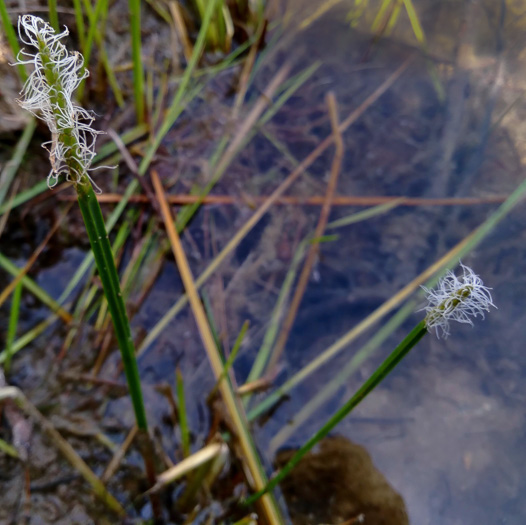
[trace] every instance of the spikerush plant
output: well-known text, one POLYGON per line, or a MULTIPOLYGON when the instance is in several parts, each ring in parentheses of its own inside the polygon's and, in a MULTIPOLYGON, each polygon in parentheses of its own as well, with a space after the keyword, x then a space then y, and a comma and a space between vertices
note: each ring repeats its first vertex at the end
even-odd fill
POLYGON ((350 399, 297 451, 289 461, 269 482, 266 488, 247 499, 246 504, 251 504, 265 493, 275 488, 292 470, 311 449, 320 441, 358 405, 367 395, 373 391, 428 332, 435 331, 437 336, 447 338, 449 334, 449 326, 451 321, 473 325, 473 317, 485 317, 485 312, 489 312, 490 307, 495 307, 489 288, 484 285, 481 279, 467 266, 460 264, 463 273, 458 277, 450 270, 439 280, 435 290, 422 287, 426 293, 427 304, 422 310, 426 310, 426 315, 391 353, 350 399))
MULTIPOLYGON (((92 161, 95 155, 95 144, 97 136, 100 132, 92 127, 94 115, 73 102, 73 94, 79 85, 89 74, 81 54, 77 52, 69 52, 61 41, 68 33, 67 27, 60 34, 41 18, 31 15, 22 15, 18 21, 18 29, 20 38, 24 44, 36 49, 33 53, 23 49, 18 55, 16 64, 29 65, 33 68, 20 94, 19 105, 46 123, 51 131, 52 140, 42 145, 49 151, 51 167, 47 179, 50 189, 56 185, 60 177, 72 182, 76 190, 78 201, 112 319, 122 358, 137 425, 146 439, 148 428, 135 352, 128 319, 120 287, 119 279, 101 210, 94 191, 101 192, 90 177, 92 161)), ((145 457, 149 479, 154 480, 152 462, 145 457)))

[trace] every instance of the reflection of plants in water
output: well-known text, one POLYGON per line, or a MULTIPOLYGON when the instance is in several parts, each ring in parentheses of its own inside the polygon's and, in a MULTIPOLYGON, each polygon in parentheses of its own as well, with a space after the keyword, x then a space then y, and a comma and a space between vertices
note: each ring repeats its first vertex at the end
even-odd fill
POLYGON ((419 341, 431 330, 435 329, 438 337, 440 328, 445 338, 449 333, 449 321, 455 321, 473 325, 471 317, 484 316, 484 312, 489 311, 490 306, 494 306, 489 289, 483 285, 482 280, 468 267, 462 265, 463 275, 459 279, 450 271, 439 281, 435 290, 430 290, 424 287, 427 294, 428 304, 425 308, 427 314, 392 352, 354 395, 298 450, 288 462, 269 483, 265 490, 249 498, 247 503, 253 502, 265 492, 273 489, 280 481, 284 479, 309 451, 326 436, 339 423, 370 393, 377 387, 419 341))

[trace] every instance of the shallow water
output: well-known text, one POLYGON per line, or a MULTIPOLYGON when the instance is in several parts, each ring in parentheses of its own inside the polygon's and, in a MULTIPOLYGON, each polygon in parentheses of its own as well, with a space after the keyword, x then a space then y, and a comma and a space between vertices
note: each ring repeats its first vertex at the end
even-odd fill
MULTIPOLYGON (((376 41, 371 34, 372 6, 351 32, 344 18, 349 6, 343 2, 304 30, 287 29, 289 39, 263 58, 251 96, 256 97, 284 61, 290 59, 294 73, 319 60, 321 67, 266 127, 299 162, 331 131, 324 97, 330 89, 335 92, 341 122, 409 56, 414 61, 392 87, 344 133, 345 153, 336 193, 351 196, 471 197, 506 196, 523 180, 523 163, 526 159, 523 90, 523 2, 439 3, 423 0, 415 2, 427 39, 433 66, 421 54, 404 11, 392 35, 376 41), (441 81, 445 99, 432 81, 433 73, 441 81), (507 6, 503 24, 499 24, 499 8, 507 6)), ((411 524, 422 525, 490 523, 520 525, 526 514, 526 454, 524 450, 525 418, 526 323, 524 318, 526 210, 520 203, 472 253, 462 259, 490 286, 497 309, 473 327, 454 325, 447 340, 426 336, 394 373, 335 430, 367 448, 374 462, 405 501, 411 524)), ((372 219, 338 229, 339 240, 323 244, 275 379, 279 386, 480 225, 497 207, 497 203, 456 206, 401 206, 372 219)), ((220 329, 231 345, 246 318, 252 323, 235 368, 239 385, 245 380, 269 323, 276 298, 299 241, 314 228, 320 208, 305 206, 275 206, 205 287, 220 329)), ((165 422, 170 407, 153 386, 165 380, 173 385, 175 367, 179 366, 185 379, 189 417, 197 448, 207 434, 208 420, 205 398, 215 383, 189 311, 185 309, 139 359, 150 420, 161 428, 165 449, 177 451, 178 437, 165 422)), ((268 138, 258 134, 223 178, 216 193, 267 195, 292 169, 268 138)), ((205 206, 192 223, 185 241, 194 275, 202 273, 215 250, 221 249, 252 213, 250 206, 205 206)), ((255 436, 268 464, 273 460, 275 436, 337 374, 368 338, 363 336, 292 391, 263 427, 256 426, 255 436)), ((46 401, 58 389, 50 363, 61 347, 62 327, 55 327, 14 360, 15 382, 46 401), (43 377, 51 376, 49 392, 42 392, 43 377)), ((296 446, 304 442, 360 385, 387 354, 422 317, 418 312, 408 318, 316 414, 279 445, 296 446)), ((181 294, 181 282, 169 256, 158 279, 132 323, 136 336, 143 337, 181 294)), ((54 297, 58 297, 85 249, 68 238, 60 253, 33 270, 36 281, 54 297)), ((329 147, 289 193, 301 197, 324 194, 334 153, 329 147)), ((133 420, 125 398, 108 402, 104 414, 112 424, 130 426, 133 420)), ((30 248, 17 255, 14 224, 1 239, 0 249, 22 264, 30 248)), ((45 313, 26 297, 21 320, 22 330, 43 318, 45 313)), ((87 330, 73 354, 89 361, 94 335, 87 330)), ((362 208, 333 207, 331 221, 362 208)), ((119 359, 114 352, 104 374, 111 378, 119 359)), ((190 164, 208 151, 197 150, 178 162, 190 164)), ((173 173, 173 164, 168 160, 157 167, 162 174, 173 173)), ((181 138, 176 129, 165 141, 168 149, 181 138)), ((207 110, 201 104, 191 116, 200 122, 207 110)), ((315 5, 299 3, 304 16, 315 11, 315 5)), ((67 401, 68 392, 62 392, 61 402, 74 411, 67 401)), ((37 231, 30 239, 35 246, 41 239, 37 231)))

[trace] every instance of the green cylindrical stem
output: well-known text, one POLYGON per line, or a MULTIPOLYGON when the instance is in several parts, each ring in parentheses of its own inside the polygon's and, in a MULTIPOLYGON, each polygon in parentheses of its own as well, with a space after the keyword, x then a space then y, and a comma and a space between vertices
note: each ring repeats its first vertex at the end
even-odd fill
POLYGON ((51 88, 49 94, 51 107, 56 121, 57 136, 52 139, 64 145, 64 160, 70 172, 75 173, 74 179, 79 204, 103 287, 104 292, 112 318, 133 405, 138 428, 147 431, 147 422, 135 353, 127 315, 120 287, 119 279, 100 207, 83 163, 80 144, 78 144, 73 128, 59 127, 62 115, 67 114, 68 102, 65 97, 66 90, 62 84, 60 72, 50 57, 50 50, 45 40, 39 40, 39 51, 47 82, 51 88))
POLYGON ((120 288, 118 273, 115 265, 100 206, 90 183, 86 181, 85 183, 76 185, 78 200, 92 249, 112 318, 116 335, 121 352, 124 368, 135 413, 138 429, 147 430, 147 423, 134 347, 131 336, 128 319, 120 288))
POLYGON ((332 429, 340 422, 385 378, 403 358, 420 340, 428 332, 424 320, 419 323, 393 351, 354 395, 326 422, 324 426, 313 435, 294 455, 291 459, 270 481, 265 489, 255 494, 246 500, 247 505, 251 504, 265 493, 273 489, 287 476, 303 457, 308 452, 322 439, 327 436, 332 429))

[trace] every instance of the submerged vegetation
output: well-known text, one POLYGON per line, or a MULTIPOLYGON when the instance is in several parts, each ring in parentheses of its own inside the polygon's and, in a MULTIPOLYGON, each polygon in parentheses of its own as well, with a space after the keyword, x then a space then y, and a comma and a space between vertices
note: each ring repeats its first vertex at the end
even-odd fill
MULTIPOLYGON (((49 1, 48 18, 19 12, 10 2, 0 0, 0 14, 19 91, 17 102, 32 117, 18 116, 22 133, 0 150, 5 161, 0 178, 1 315, 8 326, 1 355, 0 395, 5 421, 0 437, 4 473, 13 487, 16 480, 42 478, 44 487, 65 486, 55 521, 75 519, 108 523, 127 518, 143 522, 252 524, 311 523, 293 486, 305 476, 307 493, 326 477, 350 475, 339 462, 363 466, 364 486, 384 491, 387 497, 356 496, 328 517, 336 523, 380 523, 391 511, 408 524, 403 502, 376 471, 360 447, 329 435, 360 405, 360 415, 367 414, 367 404, 404 366, 399 363, 430 332, 435 331, 444 346, 454 340, 451 320, 470 325, 494 306, 490 290, 469 267, 461 264, 461 275, 448 269, 468 258, 485 275, 484 253, 472 254, 524 198, 526 182, 513 178, 498 191, 464 192, 483 170, 476 160, 461 172, 461 153, 450 143, 460 139, 459 91, 466 88, 464 61, 459 79, 449 81, 443 67, 457 57, 440 59, 412 1, 355 2, 352 10, 337 14, 351 45, 308 43, 303 51, 290 44, 296 37, 332 27, 335 1, 293 12, 293 4, 236 1, 140 2, 74 1, 73 10, 49 1), (45 276, 53 250, 76 259, 49 284, 45 276), (272 457, 305 424, 298 449, 278 456, 276 471, 270 468, 272 457), (59 456, 35 460, 33 449, 57 450, 70 466, 65 479, 59 456), (52 170, 44 169, 36 135, 42 136, 52 170), (425 95, 413 94, 410 79, 418 73, 425 95), (335 211, 336 206, 368 206, 349 216, 335 211), (420 311, 426 315, 411 331, 406 322, 420 311), (332 399, 331 418, 314 413, 332 399), (331 278, 335 284, 328 299, 319 299, 331 278), (395 347, 379 365, 374 353, 395 347), (351 73, 335 80, 352 55, 351 73), (353 393, 338 401, 337 392, 350 386, 353 393), (290 399, 290 418, 279 415, 290 399), (127 10, 126 26, 115 14, 127 10), (31 305, 36 299, 42 306, 35 316, 31 305), (423 290, 428 304, 418 310, 423 290), (78 200, 80 214, 68 201, 78 200), (298 194, 285 195, 294 184, 298 194), (424 153, 436 141, 438 149, 424 153)), ((28 483, 5 493, 0 518, 20 522, 43 511, 34 496, 42 487, 28 483)), ((479 155, 511 107, 505 106, 499 121, 488 115, 479 149, 470 144, 470 153, 479 155)))

